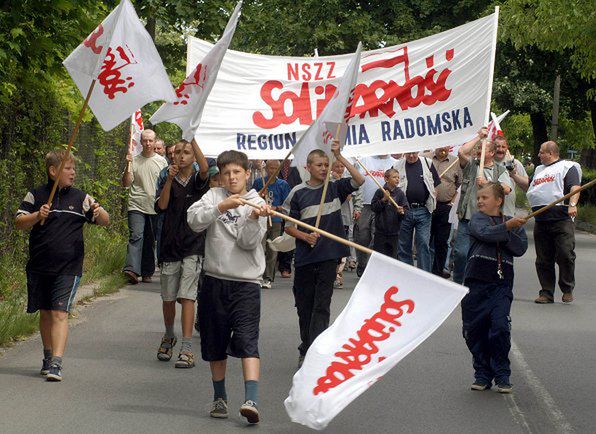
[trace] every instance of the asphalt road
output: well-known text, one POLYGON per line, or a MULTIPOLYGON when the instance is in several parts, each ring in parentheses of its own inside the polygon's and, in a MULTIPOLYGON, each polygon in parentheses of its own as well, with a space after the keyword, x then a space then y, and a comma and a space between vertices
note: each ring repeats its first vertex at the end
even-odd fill
MULTIPOLYGON (((310 430, 290 422, 283 407, 297 363, 298 327, 291 292, 291 280, 278 278, 272 290, 263 290, 260 351, 262 358, 262 377, 260 385, 261 425, 248 427, 236 412, 244 395, 239 360, 230 360, 227 382, 231 418, 225 420, 211 419, 208 415, 212 392, 208 365, 200 360, 194 369, 180 370, 156 359, 156 351, 163 331, 158 283, 126 287, 117 294, 80 309, 79 318, 73 322, 62 383, 47 383, 38 374, 41 358, 40 338, 35 337, 8 350, 0 358, 0 433, 125 433, 248 432, 306 432, 310 430)), ((534 246, 516 264, 515 300, 512 314, 513 340, 512 359, 514 394, 506 396, 493 391, 473 392, 468 389, 472 381, 471 357, 462 339, 459 308, 432 336, 380 381, 345 409, 326 429, 333 433, 388 432, 507 433, 596 432, 596 313, 596 287, 592 273, 596 268, 596 236, 577 233, 576 302, 570 305, 560 304, 560 292, 554 305, 540 306, 533 303, 538 286, 533 264, 534 246)), ((347 273, 347 289, 335 290, 332 315, 336 316, 347 301, 356 282, 355 274, 347 273)), ((195 335, 194 348, 198 351, 198 339, 195 335)))

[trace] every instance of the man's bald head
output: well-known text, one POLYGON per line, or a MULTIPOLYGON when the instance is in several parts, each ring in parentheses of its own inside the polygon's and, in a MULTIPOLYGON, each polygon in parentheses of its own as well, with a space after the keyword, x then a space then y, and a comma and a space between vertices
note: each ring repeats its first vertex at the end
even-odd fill
POLYGON ((552 163, 559 159, 560 152, 559 147, 557 143, 553 141, 548 141, 543 143, 540 147, 539 153, 538 155, 540 159, 542 164, 547 165, 552 163))
POLYGON ((145 157, 150 157, 154 155, 155 149, 155 145, 156 135, 154 131, 149 129, 145 129, 141 134, 141 143, 143 148, 142 153, 145 157))

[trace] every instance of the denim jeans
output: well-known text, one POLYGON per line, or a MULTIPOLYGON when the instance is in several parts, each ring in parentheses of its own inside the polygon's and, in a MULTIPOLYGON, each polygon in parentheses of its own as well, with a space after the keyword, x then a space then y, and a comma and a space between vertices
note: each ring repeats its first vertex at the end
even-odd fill
POLYGON ((132 271, 138 276, 152 276, 155 271, 155 261, 154 250, 157 215, 153 215, 145 214, 139 211, 128 211, 129 239, 125 264, 123 271, 132 271))
POLYGON ((417 267, 425 271, 430 272, 432 267, 430 249, 429 247, 431 227, 432 215, 426 207, 408 209, 402 221, 399 235, 398 248, 398 259, 403 262, 408 264, 413 265, 412 244, 415 230, 415 237, 417 261, 417 267))
POLYGON ((463 283, 470 245, 469 220, 460 220, 454 245, 454 258, 453 281, 460 284, 463 283))

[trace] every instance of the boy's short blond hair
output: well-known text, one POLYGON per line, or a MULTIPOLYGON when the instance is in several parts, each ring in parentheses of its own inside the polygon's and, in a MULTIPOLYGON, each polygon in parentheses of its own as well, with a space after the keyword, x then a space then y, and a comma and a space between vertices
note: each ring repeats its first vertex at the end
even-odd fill
MULTIPOLYGON (((62 161, 66 158, 67 151, 63 149, 58 150, 53 150, 47 153, 45 157, 46 172, 49 176, 49 168, 54 167, 59 168, 62 161)), ((67 162, 75 162, 75 157, 69 152, 67 162)))
POLYGON ((310 152, 307 157, 307 164, 311 164, 313 161, 315 157, 328 158, 327 154, 322 150, 318 149, 315 149, 310 152))

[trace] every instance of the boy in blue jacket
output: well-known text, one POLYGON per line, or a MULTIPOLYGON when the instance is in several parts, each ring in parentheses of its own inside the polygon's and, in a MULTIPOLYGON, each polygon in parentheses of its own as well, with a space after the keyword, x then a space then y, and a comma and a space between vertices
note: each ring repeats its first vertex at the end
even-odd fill
POLYGON ((526 223, 525 219, 502 215, 502 208, 505 195, 502 185, 495 183, 490 183, 477 192, 478 212, 474 213, 470 221, 470 247, 465 273, 464 284, 469 287, 469 292, 462 301, 463 336, 469 349, 473 356, 473 365, 475 372, 475 380, 470 389, 479 391, 491 389, 493 379, 499 393, 511 393, 509 352, 511 345, 511 328, 510 311, 513 298, 513 283, 514 279, 513 258, 521 256, 526 252, 528 244, 526 233, 522 226, 526 223))

